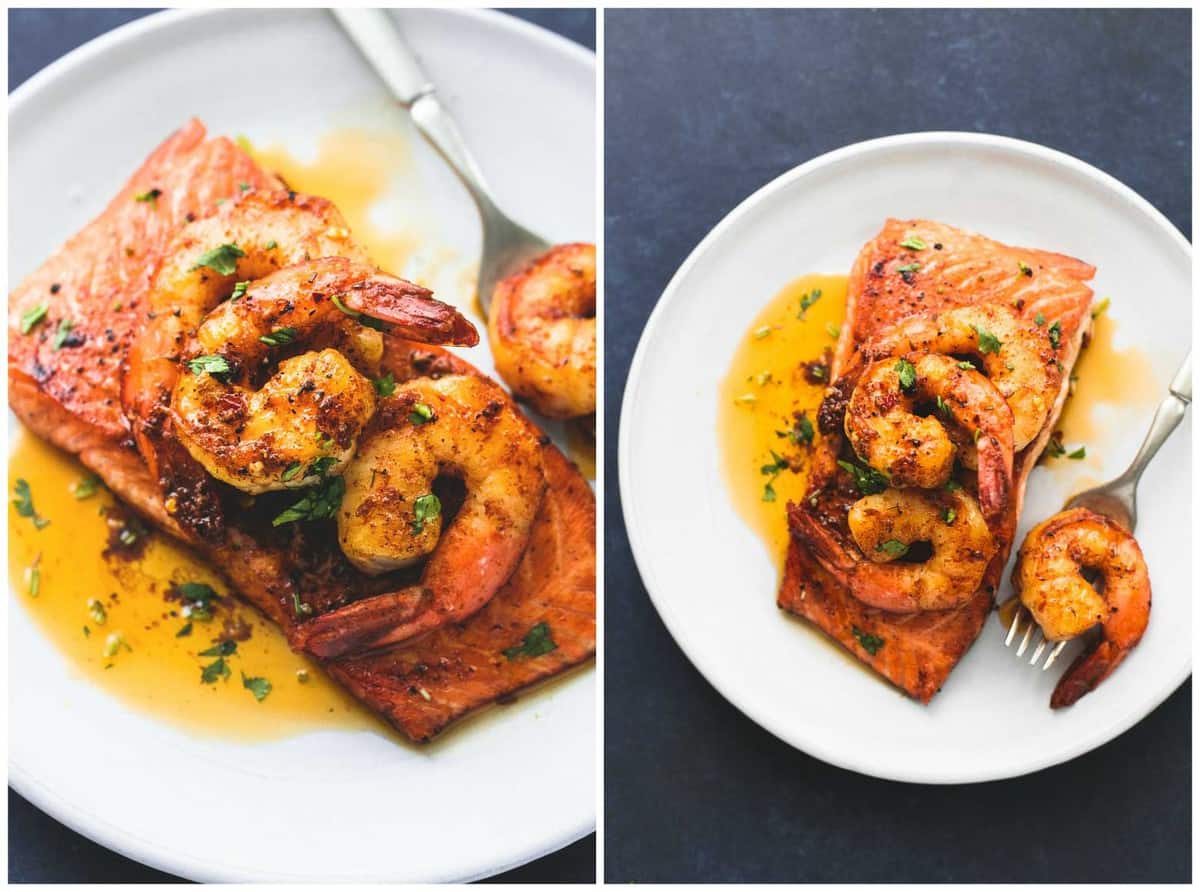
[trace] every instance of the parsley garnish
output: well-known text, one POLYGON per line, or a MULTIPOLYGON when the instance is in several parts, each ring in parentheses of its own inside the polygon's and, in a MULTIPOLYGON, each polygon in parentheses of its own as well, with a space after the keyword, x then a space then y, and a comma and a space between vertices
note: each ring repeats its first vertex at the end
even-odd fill
POLYGON ((250 282, 248 281, 240 281, 236 283, 229 299, 232 301, 236 301, 246 293, 250 282))
POLYGON ((189 620, 184 626, 179 629, 175 636, 178 638, 190 636, 193 630, 193 623, 189 620))
POLYGON ((216 378, 229 374, 233 369, 227 360, 222 356, 214 354, 209 354, 194 358, 186 363, 191 372, 198 375, 207 373, 216 378))
POLYGON ((1061 437, 1061 432, 1055 430, 1049 439, 1045 448, 1045 454, 1052 458, 1060 457, 1066 454, 1066 450, 1061 437))
POLYGON ((220 642, 205 650, 199 652, 198 656, 207 657, 224 657, 236 654, 237 650, 237 641, 226 640, 220 642))
POLYGON ((1111 303, 1111 298, 1105 297, 1100 303, 1091 313, 1091 317, 1094 319, 1101 315, 1107 310, 1111 303))
POLYGON ((378 396, 386 398, 394 394, 395 388, 395 380, 394 373, 389 372, 386 376, 373 380, 374 388, 378 396))
POLYGON ((345 480, 341 477, 333 477, 315 486, 299 501, 275 517, 271 524, 276 527, 297 521, 322 519, 332 517, 341 504, 345 489, 345 480))
POLYGON ((946 508, 943 514, 943 520, 948 525, 952 525, 957 515, 956 509, 952 508, 946 508))
POLYGON ((881 551, 892 558, 898 558, 907 553, 909 546, 905 543, 895 539, 888 539, 881 543, 876 547, 876 551, 881 551))
POLYGON ((201 255, 191 269, 195 270, 206 267, 220 275, 232 275, 236 270, 238 258, 246 256, 244 251, 235 244, 224 244, 201 255))
POLYGON ((916 370, 914 365, 905 359, 900 358, 894 368, 898 375, 899 383, 902 390, 909 391, 915 386, 916 380, 916 370))
POLYGON ((807 310, 817 302, 821 298, 823 293, 821 289, 814 289, 803 294, 800 299, 799 310, 796 318, 804 321, 807 310))
POLYGON ((522 657, 535 657, 543 655, 557 649, 558 645, 552 638, 549 625, 544 621, 533 626, 524 637, 521 644, 502 650, 503 655, 510 661, 522 657))
POLYGON ((85 500, 95 495, 99 490, 101 483, 100 477, 95 474, 90 474, 79 480, 75 485, 73 490, 73 494, 76 500, 85 500))
POLYGON ((209 584, 194 582, 186 582, 175 585, 175 591, 184 602, 182 613, 189 620, 198 620, 206 622, 212 618, 212 611, 213 601, 220 599, 218 594, 209 584))
POLYGON ((888 488, 890 484, 888 477, 875 469, 868 467, 864 468, 848 461, 838 460, 837 465, 852 475, 856 486, 863 495, 870 495, 882 492, 888 488))
POLYGON ((300 600, 300 595, 294 591, 292 596, 294 611, 297 618, 301 618, 303 616, 311 613, 312 609, 310 605, 300 600))
POLYGON ((791 431, 776 431, 777 436, 789 439, 794 445, 812 445, 815 433, 815 429, 805 410, 796 416, 796 421, 791 431))
POLYGON ((1086 446, 1080 446, 1079 448, 1067 454, 1067 459, 1079 460, 1086 457, 1086 446))
POLYGON ((219 679, 226 679, 232 674, 224 658, 224 657, 219 657, 207 666, 202 667, 201 678, 202 684, 213 684, 219 679))
POLYGON ((277 248, 278 244, 276 240, 272 239, 264 245, 264 250, 273 250, 277 248))
POLYGON ((829 323, 828 322, 825 327, 826 332, 830 335, 831 338, 837 339, 840 335, 840 326, 829 323))
POLYGON ((107 612, 102 602, 98 599, 92 598, 87 603, 88 612, 89 616, 96 625, 104 625, 107 619, 107 612))
POLYGON ((261 677, 248 677, 243 671, 241 675, 244 688, 251 691, 257 702, 262 702, 271 691, 272 687, 271 683, 266 679, 261 677))
POLYGON ((19 516, 30 518, 36 529, 42 529, 48 525, 50 521, 40 516, 35 510, 32 498, 30 486, 24 478, 17 478, 14 488, 16 497, 12 502, 19 516))
POLYGON ((958 362, 957 367, 962 370, 975 370, 975 366, 972 362, 965 360, 958 362))
POLYGON ((1034 320, 1035 324, 1039 327, 1044 326, 1046 320, 1043 313, 1040 312, 1036 314, 1034 320))
POLYGON ((414 501, 414 519, 411 523, 412 531, 417 534, 422 533, 426 521, 436 518, 440 515, 441 509, 440 499, 432 492, 418 497, 414 501))
POLYGON ((74 321, 65 318, 60 321, 54 338, 52 341, 52 350, 57 351, 63 347, 74 327, 74 321))
POLYGON ((915 262, 911 262, 897 267, 895 271, 899 272, 906 284, 913 284, 915 273, 920 270, 922 264, 915 262))
POLYGON ((148 191, 135 196, 135 201, 145 203, 149 203, 156 208, 157 199, 162 195, 162 191, 157 188, 153 188, 148 191))
POLYGON ((864 632, 856 626, 852 626, 852 634, 866 652, 873 656, 878 652, 885 643, 884 639, 864 632))
POLYGON ((910 236, 899 243, 900 246, 911 250, 922 250, 926 249, 927 245, 924 240, 917 236, 910 236))
POLYGON ((1059 346, 1061 338, 1061 328, 1059 320, 1051 324, 1048 330, 1048 334, 1051 345, 1055 348, 1059 346))
POLYGON ((259 336, 259 341, 272 347, 276 347, 285 345, 291 342, 295 337, 297 333, 296 329, 291 327, 284 327, 273 330, 270 334, 259 336))
POLYGON ((1033 271, 1031 267, 1022 261, 1018 261, 1018 266, 1021 273, 1027 277, 1031 277, 1033 275, 1033 271))
POLYGON ((415 425, 421 425, 434 420, 434 413, 431 407, 423 403, 416 403, 413 408, 409 416, 409 421, 415 425))
POLYGON ((298 462, 293 462, 286 468, 281 476, 281 480, 286 482, 294 478, 299 473, 302 468, 302 464, 298 462))
POLYGON ((48 311, 48 303, 44 301, 22 314, 20 326, 20 330, 23 335, 27 334, 45 318, 48 311))
POLYGON ((1002 345, 1000 340, 992 333, 986 329, 980 326, 972 326, 977 334, 980 352, 985 355, 989 353, 998 353, 1002 345))

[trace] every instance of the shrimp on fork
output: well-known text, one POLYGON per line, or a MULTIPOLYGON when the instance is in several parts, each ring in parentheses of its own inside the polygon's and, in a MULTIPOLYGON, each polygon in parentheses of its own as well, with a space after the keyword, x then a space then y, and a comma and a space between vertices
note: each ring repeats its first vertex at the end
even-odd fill
POLYGON ((464 620, 487 603, 510 577, 525 550, 545 489, 541 436, 495 384, 473 375, 454 374, 436 379, 418 378, 400 385, 393 396, 385 398, 344 475, 345 489, 337 519, 339 542, 346 557, 362 571, 375 576, 425 560, 419 581, 395 591, 369 597, 318 617, 300 626, 303 647, 324 658, 398 643, 449 622, 464 620), (452 521, 444 517, 441 499, 434 492, 436 479, 447 476, 460 479, 466 494, 452 521))
POLYGON ((428 290, 347 258, 329 257, 285 268, 252 283, 243 294, 220 305, 206 317, 182 355, 182 372, 173 390, 170 413, 173 431, 194 459, 213 477, 249 494, 303 487, 340 472, 353 455, 358 438, 375 411, 374 386, 362 371, 374 373, 382 354, 381 335, 363 323, 378 319, 406 337, 432 343, 473 344, 478 337, 472 325, 452 307, 432 299, 428 290))

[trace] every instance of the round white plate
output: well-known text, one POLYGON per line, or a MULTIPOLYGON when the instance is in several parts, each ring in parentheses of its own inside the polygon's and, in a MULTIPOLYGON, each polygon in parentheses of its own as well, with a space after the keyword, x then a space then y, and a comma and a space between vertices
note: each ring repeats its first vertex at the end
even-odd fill
MULTIPOLYGON (((73 829, 131 858, 197 881, 464 881, 495 873, 556 850, 590 832, 595 822, 595 672, 575 673, 424 748, 400 746, 378 733, 331 730, 258 745, 196 738, 129 709, 77 678, 18 606, 10 611, 10 664, 20 675, 10 689, 10 782, 18 792, 73 829)), ((319 10, 211 10, 156 15, 107 34, 54 63, 18 89, 10 99, 10 205, 21 224, 10 229, 10 277, 15 283, 101 210, 151 149, 194 114, 214 134, 246 134, 258 145, 281 143, 299 157, 311 156, 322 133, 350 125, 413 130, 326 12, 319 10)), ((403 10, 396 14, 503 204, 517 218, 554 239, 591 239, 595 222, 594 56, 560 38, 500 13, 456 10, 403 10)), ((478 256, 478 218, 464 190, 417 135, 411 137, 419 193, 405 197, 428 212, 430 238, 469 259, 478 256)), ((490 370, 486 345, 463 354, 490 370)))
MULTIPOLYGON (((923 707, 831 651, 815 629, 775 608, 778 573, 764 545, 736 514, 723 478, 716 424, 719 386, 738 344, 761 307, 789 280, 808 272, 848 273, 852 260, 888 216, 934 218, 1011 243, 1063 252, 1095 263, 1097 298, 1111 295, 1118 346, 1137 346, 1151 362, 1162 390, 1190 346, 1191 247, 1159 213, 1125 186, 1078 160, 1028 143, 975 134, 931 133, 898 136, 862 143, 817 158, 767 184, 727 216, 696 248, 666 288, 643 333, 625 391, 619 442, 620 484, 628 535, 645 585, 671 634, 702 674, 746 715, 791 745, 830 763, 882 778, 929 783, 973 782, 1015 776, 1072 758, 1113 738, 1151 711, 1190 673, 1190 421, 1184 421, 1146 474, 1141 485, 1138 535, 1151 571, 1155 608, 1144 641, 1104 685, 1070 709, 1052 712, 1047 703, 1058 671, 1043 673, 1022 665, 1003 646, 1000 624, 993 617, 930 706, 923 707)), ((1086 445, 1104 467, 1038 469, 1031 475, 1020 534, 1059 508, 1082 474, 1105 480, 1129 462, 1150 420, 1151 411, 1138 409, 1104 414, 1104 440, 1086 445)))

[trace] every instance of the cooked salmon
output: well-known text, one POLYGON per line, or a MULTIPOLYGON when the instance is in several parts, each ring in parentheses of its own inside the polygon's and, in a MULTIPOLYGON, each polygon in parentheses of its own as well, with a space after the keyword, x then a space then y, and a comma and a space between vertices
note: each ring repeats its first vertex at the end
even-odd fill
MULTIPOLYGON (((166 513, 160 491, 131 441, 119 394, 129 346, 144 327, 147 289, 173 235, 185 222, 212 214, 220 202, 247 188, 280 188, 280 182, 227 138, 207 139, 202 123, 193 120, 156 149, 107 208, 20 284, 9 296, 9 405, 33 433, 78 456, 119 497, 163 531, 194 544, 166 513), (23 332, 23 318, 39 320, 23 332)), ((514 576, 490 606, 466 622, 378 656, 348 660, 329 669, 355 695, 414 740, 427 740, 457 717, 591 658, 595 650, 595 590, 594 497, 582 476, 547 440, 544 446, 550 489, 536 522, 534 536, 514 576), (543 654, 503 656, 542 622, 556 647, 543 654), (442 674, 419 687, 431 696, 412 702, 413 672, 442 674)), ((332 522, 272 527, 271 520, 281 507, 268 496, 235 517, 224 540, 202 547, 207 559, 227 576, 233 589, 282 627, 295 646, 300 622, 356 599, 393 588, 408 570, 373 578, 360 573, 341 556, 332 522), (302 602, 308 610, 299 616, 295 605, 302 602)), ((414 375, 480 372, 447 352, 388 336, 384 365, 401 381, 414 375)))
POLYGON ((1062 386, 1039 435, 1015 456, 1011 498, 1001 526, 1001 548, 989 564, 979 591, 956 610, 901 615, 868 608, 829 575, 804 544, 792 538, 777 603, 782 609, 809 620, 892 683, 923 703, 931 700, 979 633, 989 613, 1013 540, 1027 480, 1052 433, 1068 393, 1070 373, 1090 328, 1092 266, 1063 254, 1008 246, 982 236, 930 220, 890 220, 857 256, 849 278, 847 312, 832 363, 832 383, 819 416, 823 435, 813 460, 808 494, 802 503, 788 505, 789 515, 802 511, 838 537, 847 538, 846 513, 859 494, 849 474, 837 465, 837 459, 849 457, 840 424, 844 405, 862 363, 861 347, 906 317, 968 305, 996 304, 1016 308, 1023 317, 1057 323, 1062 386), (921 246, 918 256, 902 243, 921 246))

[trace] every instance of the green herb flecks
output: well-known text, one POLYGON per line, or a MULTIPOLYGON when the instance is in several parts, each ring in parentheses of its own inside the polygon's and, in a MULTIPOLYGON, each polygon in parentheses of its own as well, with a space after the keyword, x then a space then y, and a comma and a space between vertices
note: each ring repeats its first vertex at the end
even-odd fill
POLYGON ((1061 326, 1059 321, 1056 321, 1048 327, 1048 336, 1052 347, 1057 348, 1059 347, 1061 339, 1061 326))
POLYGON ((45 319, 48 311, 48 302, 43 301, 21 315, 20 330, 23 335, 27 334, 35 327, 45 319))
POLYGON ((248 677, 243 671, 241 675, 244 689, 250 690, 257 702, 262 702, 272 690, 272 685, 267 679, 260 677, 248 677))
POLYGON ((394 373, 390 372, 388 374, 373 381, 374 388, 378 396, 385 398, 393 395, 395 391, 395 378, 394 373))
POLYGON ((951 507, 944 510, 943 515, 943 520, 946 525, 952 525, 957 517, 956 509, 951 507))
POLYGON ((1066 458, 1074 460, 1080 460, 1086 457, 1086 446, 1080 446, 1074 451, 1067 453, 1066 458))
POLYGON ((191 269, 196 270, 206 267, 219 275, 231 275, 236 271, 238 259, 246 256, 245 252, 235 244, 231 243, 221 245, 201 255, 191 269))
POLYGON ((417 403, 413 407, 409 415, 409 421, 415 425, 422 425, 431 422, 436 418, 433 409, 425 403, 417 403))
POLYGON ((894 559, 904 556, 907 552, 909 548, 908 544, 896 539, 888 539, 876 546, 876 551, 879 551, 894 559))
POLYGON ((236 301, 243 296, 244 296, 250 283, 247 279, 247 281, 240 281, 236 283, 229 299, 232 301, 236 301))
POLYGON ((985 355, 991 353, 998 354, 1001 348, 1002 343, 997 336, 981 326, 972 326, 977 335, 980 353, 985 355))
POLYGON ((90 474, 82 478, 75 483, 72 492, 76 500, 85 500, 94 496, 99 490, 101 486, 101 480, 99 476, 95 474, 90 474))
POLYGON ((426 523, 440 516, 441 510, 441 501, 433 492, 419 496, 415 499, 413 505, 414 518, 411 523, 412 532, 419 535, 424 529, 426 523))
POLYGON ((302 499, 276 516, 271 523, 276 527, 293 522, 317 520, 332 517, 340 506, 345 492, 345 480, 341 477, 332 477, 318 484, 308 491, 302 499))
POLYGON ((229 679, 231 672, 224 657, 222 656, 205 666, 201 667, 201 684, 213 684, 222 679, 229 679))
POLYGON ((64 318, 60 321, 53 339, 51 343, 52 350, 57 351, 61 349, 67 342, 75 325, 72 320, 64 318))
POLYGON ((523 638, 521 644, 502 650, 503 655, 510 661, 520 658, 533 658, 554 651, 558 646, 551 636, 551 630, 548 622, 542 621, 533 626, 523 638))
POLYGON ((839 460, 837 465, 852 475, 856 486, 862 495, 870 495, 882 492, 889 487, 890 482, 887 476, 873 468, 860 466, 849 461, 839 460))
POLYGON ((807 310, 815 304, 821 298, 823 293, 821 289, 814 289, 801 295, 799 306, 799 310, 796 319, 805 320, 807 310))
POLYGON ((897 373, 900 386, 902 390, 909 391, 915 386, 916 380, 916 370, 914 365, 906 359, 900 358, 894 368, 897 373))
POLYGON ((1020 273, 1027 277, 1032 277, 1033 271, 1029 265, 1022 261, 1018 261, 1018 266, 1020 273))
POLYGON ((924 250, 927 248, 927 244, 924 240, 917 236, 910 236, 900 242, 900 246, 912 250, 924 250))
POLYGON ((36 529, 44 529, 51 521, 40 516, 35 509, 29 484, 24 478, 18 478, 15 482, 14 487, 15 497, 12 502, 19 516, 31 519, 36 529))
POLYGON ((198 375, 207 373, 219 379, 230 374, 233 369, 226 358, 212 353, 189 360, 186 364, 192 373, 198 375))
POLYGON ((882 648, 885 643, 883 638, 865 632, 856 626, 852 626, 852 634, 859 644, 869 655, 874 656, 882 648))
POLYGON ((257 340, 271 347, 276 347, 285 345, 292 342, 295 338, 297 333, 297 329, 290 327, 281 327, 268 334, 260 336, 257 340))
POLYGON ((145 192, 135 196, 135 201, 143 203, 148 203, 156 207, 158 198, 163 194, 161 189, 153 188, 145 192))
POLYGON ((1111 304, 1111 298, 1106 297, 1091 311, 1091 318, 1095 319, 1104 313, 1108 309, 1111 304))

